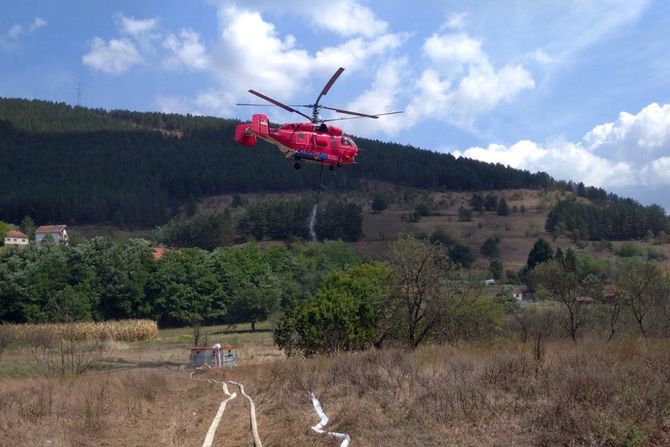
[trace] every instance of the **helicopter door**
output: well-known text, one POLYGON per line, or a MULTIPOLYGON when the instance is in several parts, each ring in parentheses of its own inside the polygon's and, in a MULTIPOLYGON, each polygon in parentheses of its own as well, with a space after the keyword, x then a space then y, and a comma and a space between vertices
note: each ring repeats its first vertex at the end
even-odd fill
POLYGON ((295 138, 294 143, 297 149, 303 149, 308 146, 309 142, 309 139, 307 135, 303 132, 299 131, 294 133, 295 138))
POLYGON ((328 146, 330 142, 330 137, 327 135, 316 134, 315 137, 315 141, 318 146, 328 146))

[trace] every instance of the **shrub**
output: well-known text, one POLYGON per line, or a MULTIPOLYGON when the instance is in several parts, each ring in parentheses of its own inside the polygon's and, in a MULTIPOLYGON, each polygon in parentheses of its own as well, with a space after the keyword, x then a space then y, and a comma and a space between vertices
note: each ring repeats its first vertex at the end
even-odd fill
POLYGON ((459 221, 466 222, 470 222, 472 219, 472 210, 466 208, 462 206, 458 209, 459 215, 459 221))
POLYGON ((623 242, 615 251, 615 255, 622 257, 628 257, 645 256, 645 249, 641 244, 633 242, 623 242))

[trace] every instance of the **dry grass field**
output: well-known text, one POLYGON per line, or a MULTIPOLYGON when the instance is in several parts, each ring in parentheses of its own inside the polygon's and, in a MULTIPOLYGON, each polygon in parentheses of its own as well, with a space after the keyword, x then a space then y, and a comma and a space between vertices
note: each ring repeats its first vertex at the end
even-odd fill
MULTIPOLYGON (((0 445, 101 446, 200 446, 224 394, 220 386, 201 379, 241 381, 256 403, 260 435, 264 446, 337 446, 336 440, 316 434, 309 427, 319 422, 307 394, 313 390, 331 419, 328 428, 350 434, 353 446, 670 446, 670 344, 667 340, 614 342, 584 341, 579 344, 558 340, 548 343, 543 361, 535 361, 529 345, 504 340, 483 344, 425 346, 413 351, 389 349, 306 359, 285 357, 273 347, 269 330, 252 334, 240 328, 224 333, 225 327, 208 328, 210 340, 240 345, 240 359, 237 368, 196 373, 193 379, 177 366, 187 362, 190 335, 187 329, 161 331, 156 342, 114 343, 104 359, 118 368, 90 372, 68 380, 25 374, 13 377, 0 373, 0 445)), ((227 406, 213 446, 248 446, 252 444, 246 403, 240 395, 227 406)), ((16 349, 7 353, 1 364, 10 363, 29 354, 16 349)))

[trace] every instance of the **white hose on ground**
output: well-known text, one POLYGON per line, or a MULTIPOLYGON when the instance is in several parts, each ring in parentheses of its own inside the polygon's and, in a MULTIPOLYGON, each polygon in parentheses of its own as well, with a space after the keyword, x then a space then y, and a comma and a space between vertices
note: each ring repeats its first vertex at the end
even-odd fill
MULTIPOLYGON (((245 392, 244 387, 241 383, 232 381, 223 382, 211 379, 194 379, 197 380, 202 380, 212 384, 218 383, 222 385, 224 393, 229 396, 226 400, 222 402, 217 413, 211 425, 202 447, 210 447, 217 427, 225 409, 227 402, 235 398, 238 394, 234 393, 230 394, 227 387, 226 382, 238 386, 244 397, 249 401, 250 407, 250 424, 254 443, 254 447, 262 447, 262 443, 258 431, 255 407, 255 405, 251 397, 245 392), (209 439, 209 444, 207 443, 209 439)), ((193 379, 194 370, 189 374, 189 379, 193 379)))
POLYGON ((225 382, 222 383, 217 381, 214 383, 221 383, 224 394, 229 397, 222 401, 216 414, 213 420, 207 433, 204 441, 202 447, 211 447, 214 439, 215 434, 228 402, 236 398, 237 394, 233 392, 232 395, 229 391, 225 382))
POLYGON ((329 421, 328 417, 323 410, 320 403, 312 391, 309 395, 312 401, 315 410, 320 419, 319 423, 311 427, 315 432, 329 436, 335 437, 337 439, 342 440, 340 447, 348 447, 351 440, 350 436, 348 434, 335 432, 330 432, 322 429, 327 425, 329 421))
POLYGON ((250 407, 250 423, 255 447, 263 447, 258 432, 256 416, 255 406, 253 401, 249 395, 245 393, 244 386, 240 383, 232 381, 227 382, 238 386, 243 396, 249 401, 250 407))

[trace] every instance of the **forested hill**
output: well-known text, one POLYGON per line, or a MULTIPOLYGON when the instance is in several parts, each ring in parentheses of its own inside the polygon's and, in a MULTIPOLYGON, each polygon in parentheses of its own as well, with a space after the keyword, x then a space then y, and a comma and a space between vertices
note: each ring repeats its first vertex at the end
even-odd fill
MULTIPOLYGON (((71 224, 106 223, 149 226, 164 223, 183 203, 201 196, 241 192, 274 192, 313 189, 318 181, 318 169, 312 166, 296 171, 276 149, 263 143, 251 149, 234 144, 233 131, 237 121, 206 117, 91 109, 43 101, 0 98, 0 220, 18 222, 28 214, 37 222, 54 222, 71 224)), ((414 187, 469 190, 546 187, 554 182, 547 174, 523 171, 400 145, 357 138, 361 152, 357 165, 328 173, 326 181, 330 189, 358 189, 362 180, 373 179, 414 187)))

